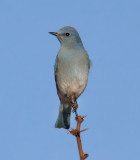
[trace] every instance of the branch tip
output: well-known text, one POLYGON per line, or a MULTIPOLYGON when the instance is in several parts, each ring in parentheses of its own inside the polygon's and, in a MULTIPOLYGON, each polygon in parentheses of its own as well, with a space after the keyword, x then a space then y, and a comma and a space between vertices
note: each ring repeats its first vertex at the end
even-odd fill
POLYGON ((82 132, 88 130, 88 128, 84 129, 79 132, 82 132))
POLYGON ((86 117, 88 115, 84 115, 82 118, 82 119, 86 117))

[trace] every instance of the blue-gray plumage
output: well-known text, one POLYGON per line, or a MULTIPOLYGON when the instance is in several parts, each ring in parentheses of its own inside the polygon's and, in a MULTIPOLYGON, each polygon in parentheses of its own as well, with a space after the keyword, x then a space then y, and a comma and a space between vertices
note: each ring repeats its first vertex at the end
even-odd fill
POLYGON ((57 32, 49 32, 57 37, 61 44, 61 48, 56 58, 55 67, 55 79, 56 83, 57 91, 60 101, 59 113, 58 118, 55 124, 56 129, 57 128, 63 128, 68 129, 70 126, 70 119, 72 103, 72 96, 74 96, 75 100, 79 97, 84 90, 87 84, 88 76, 90 65, 90 61, 88 56, 86 50, 85 50, 80 37, 77 31, 72 27, 67 26, 62 28, 57 32))

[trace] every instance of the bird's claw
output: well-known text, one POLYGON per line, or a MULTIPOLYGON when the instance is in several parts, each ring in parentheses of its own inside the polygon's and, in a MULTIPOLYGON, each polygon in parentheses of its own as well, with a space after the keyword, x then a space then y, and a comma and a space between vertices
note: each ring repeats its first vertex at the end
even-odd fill
POLYGON ((76 101, 73 105, 72 103, 72 111, 73 113, 77 111, 78 105, 76 101))

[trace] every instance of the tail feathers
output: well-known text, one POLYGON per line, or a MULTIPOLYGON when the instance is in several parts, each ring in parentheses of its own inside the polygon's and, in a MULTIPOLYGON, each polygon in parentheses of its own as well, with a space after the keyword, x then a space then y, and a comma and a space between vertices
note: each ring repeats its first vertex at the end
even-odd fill
POLYGON ((61 102, 59 109, 59 114, 57 120, 55 124, 55 128, 62 128, 69 129, 70 127, 70 123, 71 109, 71 104, 62 104, 61 102))

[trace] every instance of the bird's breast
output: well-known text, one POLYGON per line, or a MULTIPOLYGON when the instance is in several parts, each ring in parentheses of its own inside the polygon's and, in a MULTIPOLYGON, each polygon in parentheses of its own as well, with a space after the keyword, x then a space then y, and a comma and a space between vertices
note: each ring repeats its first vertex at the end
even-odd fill
POLYGON ((59 90, 65 94, 70 95, 73 93, 77 94, 78 97, 81 93, 82 93, 86 86, 88 77, 88 57, 85 55, 81 53, 68 53, 62 54, 64 53, 60 54, 57 59, 57 72, 56 74, 57 78, 57 82, 56 82, 59 88, 59 90))

